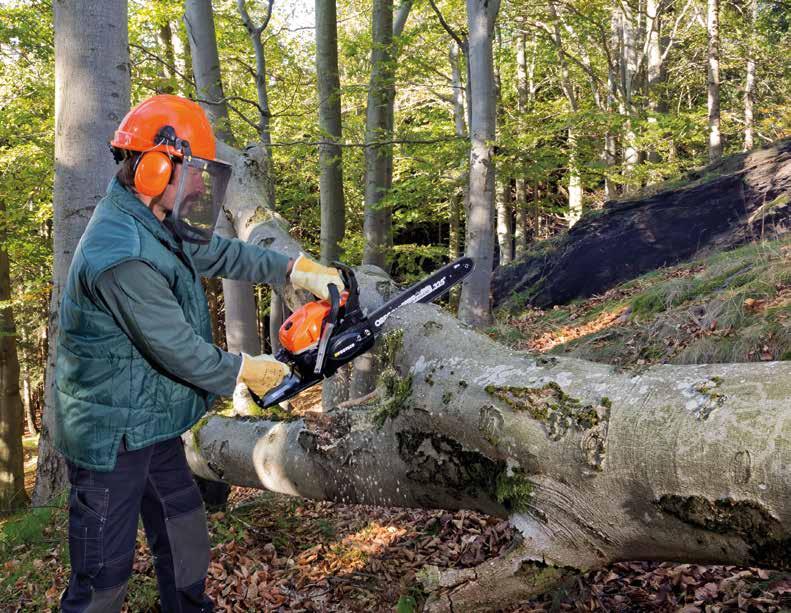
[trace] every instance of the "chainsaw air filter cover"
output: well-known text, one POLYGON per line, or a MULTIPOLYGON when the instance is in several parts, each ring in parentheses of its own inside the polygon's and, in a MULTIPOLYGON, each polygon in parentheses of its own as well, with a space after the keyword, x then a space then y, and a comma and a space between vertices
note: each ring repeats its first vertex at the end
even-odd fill
MULTIPOLYGON (((331 306, 329 300, 321 300, 307 303, 293 313, 281 326, 279 332, 280 343, 286 350, 295 355, 316 346, 321 337, 323 324, 330 312, 331 306)), ((345 304, 349 292, 344 291, 341 295, 340 305, 345 304)))

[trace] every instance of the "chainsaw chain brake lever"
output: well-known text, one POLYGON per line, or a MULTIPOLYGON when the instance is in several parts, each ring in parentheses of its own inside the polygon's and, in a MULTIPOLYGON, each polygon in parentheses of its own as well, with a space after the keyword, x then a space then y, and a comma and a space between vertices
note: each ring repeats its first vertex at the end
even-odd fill
POLYGON ((340 295, 337 287, 333 284, 328 284, 328 289, 330 301, 330 311, 324 323, 318 347, 316 359, 313 372, 318 375, 322 372, 326 356, 327 347, 337 320, 340 307, 340 295))

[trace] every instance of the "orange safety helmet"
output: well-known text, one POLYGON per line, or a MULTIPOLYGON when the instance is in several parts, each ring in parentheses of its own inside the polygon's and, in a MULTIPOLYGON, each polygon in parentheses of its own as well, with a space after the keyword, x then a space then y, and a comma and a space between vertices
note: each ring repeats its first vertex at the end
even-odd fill
POLYGON ((113 148, 144 153, 136 163, 134 181, 136 190, 141 194, 152 197, 159 196, 169 183, 173 169, 171 157, 184 158, 183 140, 187 142, 190 150, 187 154, 208 160, 214 160, 216 151, 215 139, 206 114, 196 102, 175 95, 163 94, 148 98, 130 110, 121 122, 110 144, 113 148))
POLYGON ((134 165, 134 187, 139 194, 153 198, 161 195, 170 183, 174 168, 174 161, 183 164, 170 218, 174 231, 185 241, 204 244, 210 240, 225 194, 232 168, 226 163, 215 159, 216 145, 211 126, 203 110, 195 102, 178 96, 164 94, 154 96, 138 104, 122 120, 110 144, 117 161, 123 159, 123 150, 141 153, 134 165))

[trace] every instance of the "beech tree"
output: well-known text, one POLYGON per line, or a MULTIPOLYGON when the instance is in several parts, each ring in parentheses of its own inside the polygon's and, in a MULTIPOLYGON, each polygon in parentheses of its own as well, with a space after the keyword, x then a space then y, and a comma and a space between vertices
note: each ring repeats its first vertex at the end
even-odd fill
MULTIPOLYGON (((191 51, 190 55, 198 98, 209 118, 218 138, 232 145, 234 141, 228 110, 223 88, 212 6, 210 0, 186 0, 184 19, 189 37, 191 51)), ((222 284, 225 309, 225 324, 227 347, 230 352, 244 352, 252 355, 260 352, 255 297, 251 283, 223 278, 222 284)), ((235 216, 222 215, 218 222, 218 232, 224 236, 244 238, 244 227, 235 216)), ((255 177, 266 186, 265 197, 274 206, 273 179, 271 175, 271 166, 264 157, 261 161, 264 172, 255 177)))
POLYGON ((340 244, 345 232, 345 209, 343 189, 342 153, 339 142, 342 136, 341 109, 341 96, 338 63, 336 1, 332 0, 316 0, 315 5, 316 33, 316 68, 318 88, 319 124, 322 142, 319 147, 321 222, 321 259, 325 264, 338 259, 340 255, 340 244))
POLYGON ((395 95, 395 64, 397 57, 394 40, 400 36, 412 5, 412 0, 402 2, 397 13, 393 14, 393 0, 375 0, 372 15, 372 37, 371 68, 366 115, 365 156, 366 163, 365 182, 365 211, 363 232, 365 240, 363 262, 376 265, 384 269, 389 269, 388 259, 392 245, 392 211, 381 203, 392 183, 392 150, 394 101, 395 95))
POLYGON ((468 58, 470 122, 469 205, 466 217, 465 253, 475 262, 475 270, 464 280, 459 305, 459 317, 463 322, 481 327, 491 322, 490 289, 494 241, 493 221, 495 181, 494 160, 492 143, 495 135, 495 100, 492 44, 494 27, 500 4, 499 0, 467 0, 468 58))
POLYGON ((718 0, 708 0, 707 5, 706 21, 708 40, 707 83, 708 107, 708 127, 709 161, 713 162, 718 160, 722 155, 722 146, 720 128, 720 78, 719 15, 720 9, 718 0))
MULTIPOLYGON (((11 288, 8 254, 5 247, 6 233, 0 224, 0 511, 22 506, 28 501, 24 486, 24 464, 22 440, 23 428, 23 408, 19 385, 19 362, 17 350, 17 335, 13 312, 10 306, 11 288)), ((0 218, 5 212, 5 203, 0 200, 0 218)))
MULTIPOLYGON (((198 476, 305 497, 350 503, 474 510, 509 518, 522 535, 519 547, 480 568, 442 573, 429 569, 423 580, 434 594, 434 610, 474 610, 491 606, 496 585, 497 606, 548 589, 573 569, 593 569, 623 559, 666 560, 736 564, 789 569, 791 534, 791 480, 786 469, 791 459, 791 417, 787 409, 789 366, 787 362, 682 366, 660 365, 637 372, 620 372, 610 366, 570 358, 540 357, 507 349, 433 305, 411 305, 391 314, 378 350, 385 368, 374 395, 324 408, 327 412, 290 421, 213 416, 185 437, 191 466, 198 476)), ((271 218, 254 226, 254 239, 291 253, 300 247, 271 218)), ((366 265, 357 269, 364 305, 371 306, 383 301, 382 271, 366 265)), ((239 157, 234 165, 238 188, 229 198, 251 200, 255 194, 244 191, 246 162, 239 157)), ((238 414, 246 414, 249 400, 240 389, 235 404, 238 414)))
MULTIPOLYGON (((130 87, 126 0, 65 0, 54 4, 55 42, 55 178, 53 198, 54 202, 54 261, 53 284, 49 322, 49 339, 57 339, 60 298, 74 250, 97 203, 104 196, 108 183, 116 169, 112 156, 108 154, 107 145, 118 125, 129 109, 130 87)), ((36 481, 32 502, 39 504, 49 500, 62 489, 66 482, 63 459, 51 446, 49 436, 49 412, 45 410, 43 418, 43 430, 40 437, 36 481)), ((46 406, 52 407, 56 342, 50 342, 47 363, 46 406)))

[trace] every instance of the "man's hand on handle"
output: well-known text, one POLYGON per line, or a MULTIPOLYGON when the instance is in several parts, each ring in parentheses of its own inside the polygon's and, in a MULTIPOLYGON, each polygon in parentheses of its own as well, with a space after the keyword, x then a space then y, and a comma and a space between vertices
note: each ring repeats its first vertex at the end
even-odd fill
POLYGON ((282 382, 284 378, 290 374, 291 370, 288 365, 275 359, 272 355, 265 354, 253 356, 242 353, 242 364, 237 379, 237 383, 244 383, 250 391, 259 396, 263 396, 270 390, 282 382))
POLYGON ((316 296, 325 300, 329 298, 329 293, 327 288, 328 284, 335 284, 340 292, 346 288, 339 272, 336 268, 325 266, 308 258, 303 254, 301 254, 294 262, 290 272, 290 281, 295 287, 309 291, 316 296))

